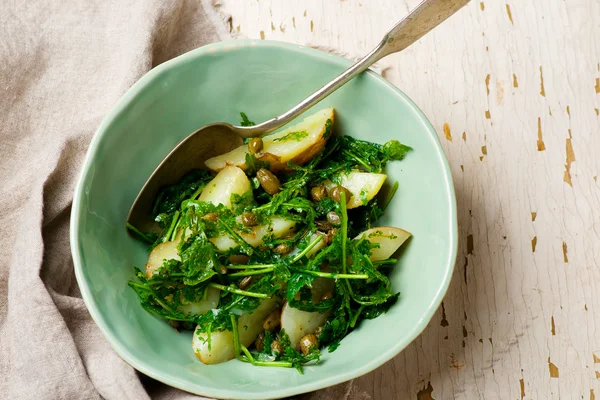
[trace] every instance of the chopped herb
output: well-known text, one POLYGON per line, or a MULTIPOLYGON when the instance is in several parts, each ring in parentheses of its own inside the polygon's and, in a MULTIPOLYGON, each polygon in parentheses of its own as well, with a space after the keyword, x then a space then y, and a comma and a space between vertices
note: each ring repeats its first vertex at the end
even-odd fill
POLYGON ((281 142, 294 141, 299 142, 303 139, 307 137, 308 137, 308 132, 304 131, 298 131, 296 132, 291 132, 282 137, 274 139, 273 142, 281 142))

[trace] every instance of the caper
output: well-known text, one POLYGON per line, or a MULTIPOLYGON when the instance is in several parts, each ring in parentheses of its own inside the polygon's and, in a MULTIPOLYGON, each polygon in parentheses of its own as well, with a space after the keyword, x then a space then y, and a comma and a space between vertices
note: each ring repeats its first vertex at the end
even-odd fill
POLYGON ((333 228, 332 227, 331 223, 327 222, 329 221, 318 220, 314 222, 316 223, 315 224, 320 231, 325 232, 326 232, 333 228))
POLYGON ((220 265, 218 269, 219 269, 219 273, 222 275, 223 275, 227 274, 228 270, 225 266, 221 265, 220 265))
POLYGON ((255 213, 249 212, 243 212, 241 217, 242 223, 245 226, 254 226, 257 224, 258 220, 257 216, 255 213))
POLYGON ((336 212, 332 211, 327 213, 327 220, 331 225, 336 226, 340 226, 341 224, 341 220, 339 216, 336 212))
POLYGON ((329 300, 329 299, 333 298, 333 293, 330 291, 325 293, 321 296, 321 301, 329 300))
POLYGON ((280 318, 281 312, 278 308, 272 312, 264 319, 263 323, 263 327, 265 331, 273 332, 279 325, 280 323, 280 318))
POLYGON ((238 283, 238 287, 243 290, 249 286, 252 280, 252 276, 246 276, 238 283))
POLYGON ((205 215, 204 215, 203 219, 206 220, 210 221, 215 222, 218 220, 218 215, 219 214, 212 212, 205 215))
POLYGON ((317 337, 313 334, 308 334, 301 338, 300 343, 301 352, 305 355, 309 353, 312 348, 318 348, 318 341, 317 337))
POLYGON ((291 250, 290 246, 284 243, 282 243, 278 245, 272 250, 276 253, 281 255, 282 254, 286 254, 290 252, 291 250))
POLYGON ((248 143, 248 148, 250 152, 250 153, 255 154, 259 152, 263 149, 263 140, 260 138, 252 138, 248 143))
POLYGON ((239 254, 233 254, 235 255, 230 255, 229 260, 231 264, 240 264, 245 265, 249 262, 249 258, 247 255, 239 254))
POLYGON ((283 347, 279 341, 278 340, 274 340, 271 344, 271 349, 274 354, 279 354, 283 353, 283 347))
POLYGON ((261 352, 264 350, 264 340, 265 336, 264 333, 260 333, 254 343, 255 345, 256 351, 257 349, 260 353, 261 352))
POLYGON ((256 175, 262 187, 268 194, 273 195, 279 192, 281 187, 281 184, 278 178, 271 172, 264 168, 262 168, 257 171, 256 175))
POLYGON ((169 320, 169 325, 175 329, 178 330, 180 329, 181 325, 180 321, 173 320, 169 320))
POLYGON ((326 197, 327 197, 327 193, 325 187, 322 185, 317 185, 319 186, 314 186, 311 190, 311 196, 314 202, 319 202, 322 200, 326 197))
POLYGON ((330 193, 330 197, 334 200, 339 203, 341 200, 341 192, 345 193, 346 204, 347 203, 348 203, 350 199, 351 195, 350 191, 344 187, 337 185, 330 193))
POLYGON ((338 229, 337 228, 333 228, 327 232, 327 242, 329 243, 333 243, 335 237, 338 231, 338 229))

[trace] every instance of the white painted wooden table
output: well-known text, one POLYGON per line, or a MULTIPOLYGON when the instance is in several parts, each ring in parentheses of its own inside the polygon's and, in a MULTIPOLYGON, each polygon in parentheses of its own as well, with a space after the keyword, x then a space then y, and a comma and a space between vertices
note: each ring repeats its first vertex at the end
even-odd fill
MULTIPOLYGON (((411 97, 422 108, 438 132, 451 166, 458 199, 460 246, 456 269, 446 299, 424 333, 391 362, 341 388, 352 399, 589 399, 600 398, 600 252, 600 116, 600 0, 546 0, 472 1, 465 9, 402 53, 383 59, 384 76, 411 97)), ((222 11, 231 16, 232 31, 242 37, 270 39, 337 49, 351 57, 362 55, 377 43, 386 31, 420 0, 223 0, 222 11)), ((329 391, 313 394, 311 398, 327 398, 329 391)))

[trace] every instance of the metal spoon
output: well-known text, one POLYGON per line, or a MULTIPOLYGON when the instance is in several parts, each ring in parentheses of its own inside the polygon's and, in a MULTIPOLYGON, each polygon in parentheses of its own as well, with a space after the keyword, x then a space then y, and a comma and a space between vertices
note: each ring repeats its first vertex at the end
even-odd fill
POLYGON ((319 102, 377 61, 390 54, 398 52, 406 48, 467 4, 471 0, 424 0, 403 19, 388 32, 374 49, 352 66, 284 114, 254 126, 244 127, 222 122, 207 125, 193 132, 176 146, 159 165, 145 184, 134 202, 127 218, 128 223, 142 229, 151 229, 153 224, 149 217, 153 200, 160 187, 178 180, 187 172, 194 168, 204 168, 204 161, 211 157, 225 153, 243 144, 243 138, 257 137, 271 132, 286 124, 319 102))

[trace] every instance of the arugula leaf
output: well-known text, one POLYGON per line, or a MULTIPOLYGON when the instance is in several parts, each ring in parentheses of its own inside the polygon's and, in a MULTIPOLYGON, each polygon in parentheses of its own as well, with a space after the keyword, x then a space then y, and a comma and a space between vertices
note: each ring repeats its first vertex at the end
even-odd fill
POLYGON ((240 112, 240 115, 242 119, 240 125, 243 126, 254 126, 255 124, 254 122, 249 120, 247 116, 244 112, 240 112))

